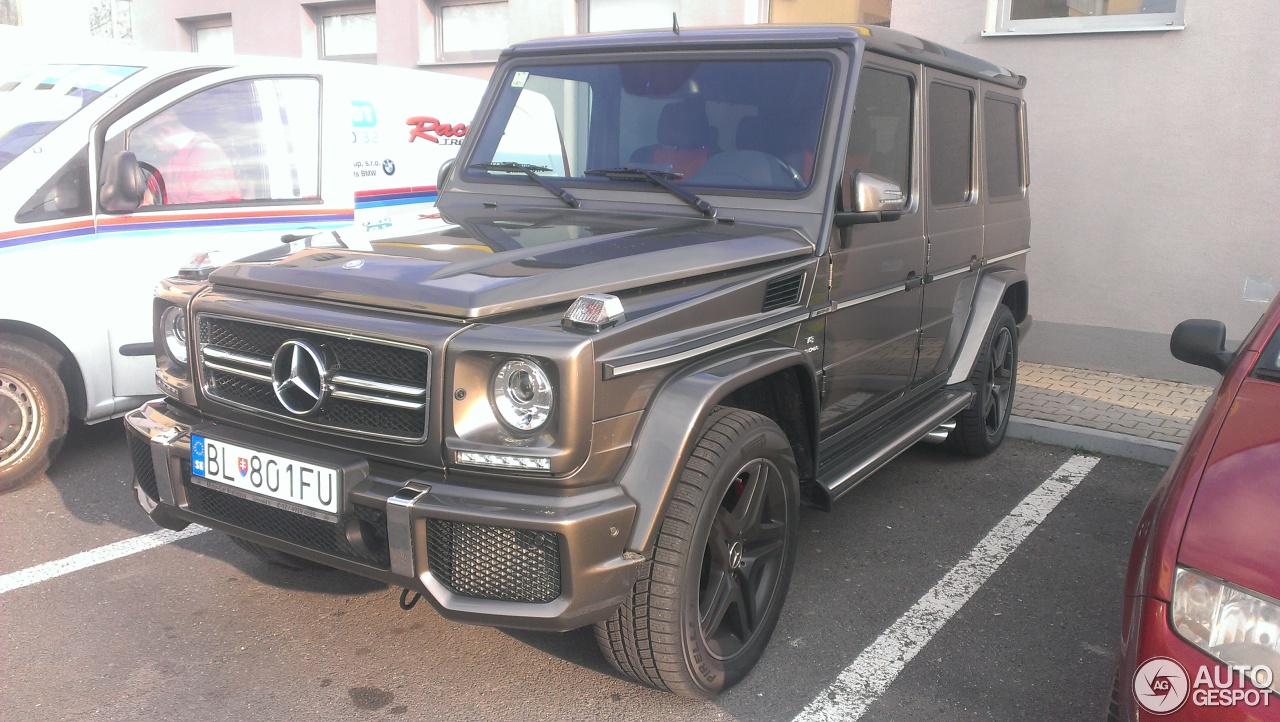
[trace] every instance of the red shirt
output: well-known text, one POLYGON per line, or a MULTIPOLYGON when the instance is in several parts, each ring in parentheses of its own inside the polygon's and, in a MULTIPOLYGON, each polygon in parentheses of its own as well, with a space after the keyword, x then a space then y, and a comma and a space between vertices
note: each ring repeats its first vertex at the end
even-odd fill
POLYGON ((241 192, 230 160, 222 149, 202 134, 197 133, 190 143, 183 147, 169 159, 163 172, 167 204, 175 204, 242 200, 241 192))

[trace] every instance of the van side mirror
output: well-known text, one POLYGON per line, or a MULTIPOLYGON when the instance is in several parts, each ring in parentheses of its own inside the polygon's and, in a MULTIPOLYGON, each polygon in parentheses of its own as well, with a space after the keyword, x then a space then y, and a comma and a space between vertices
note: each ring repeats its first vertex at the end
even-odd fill
POLYGON ((1200 319, 1191 319, 1180 322, 1171 335, 1170 350, 1175 359, 1191 364, 1208 368, 1219 373, 1224 373, 1234 359, 1235 353, 1225 351, 1226 327, 1222 322, 1216 320, 1200 319))
POLYGON ((900 219, 905 206, 905 198, 899 185, 894 181, 872 173, 858 172, 851 175, 841 186, 838 211, 835 215, 835 223, 839 228, 864 223, 876 223, 900 219))
POLYGON ((443 192, 445 185, 449 178, 456 159, 450 158, 442 163, 438 171, 437 182, 437 192, 438 194, 443 192))
POLYGON ((137 209, 143 199, 146 188, 144 177, 134 153, 130 151, 119 151, 105 159, 101 168, 99 183, 99 194, 101 207, 107 212, 127 212, 137 209))

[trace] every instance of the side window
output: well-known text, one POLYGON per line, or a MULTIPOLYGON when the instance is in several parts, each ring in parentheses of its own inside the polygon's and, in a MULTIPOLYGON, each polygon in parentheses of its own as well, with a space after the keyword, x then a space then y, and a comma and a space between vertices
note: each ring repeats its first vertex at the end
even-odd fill
POLYGON ((88 150, 87 145, 77 153, 42 186, 34 194, 20 209, 15 218, 16 222, 21 223, 62 219, 90 215, 90 203, 88 161, 88 150))
POLYGON ((983 102, 987 194, 991 199, 1020 198, 1026 180, 1022 176, 1023 167, 1022 146, 1019 137, 1019 107, 1017 103, 988 95, 983 102))
POLYGON ((928 123, 928 141, 926 150, 928 157, 930 201, 933 206, 963 203, 969 200, 972 184, 972 163, 973 95, 970 90, 934 81, 929 88, 927 119, 928 123))
POLYGON ((896 181, 908 198, 910 191, 910 177, 913 103, 912 78, 907 76, 867 67, 860 74, 855 102, 856 106, 845 162, 846 177, 849 172, 866 171, 896 181))
POLYGON ((288 201, 319 198, 319 81, 314 78, 259 78, 222 84, 188 97, 155 114, 128 131, 127 148, 134 152, 147 178, 148 193, 142 205, 221 204, 248 201, 288 201))

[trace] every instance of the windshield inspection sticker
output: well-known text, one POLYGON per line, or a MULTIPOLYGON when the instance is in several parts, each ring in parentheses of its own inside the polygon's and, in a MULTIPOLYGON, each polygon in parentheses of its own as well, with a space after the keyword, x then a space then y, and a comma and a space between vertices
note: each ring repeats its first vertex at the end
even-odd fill
POLYGON ((511 84, 511 87, 516 88, 523 88, 528 78, 529 73, 525 71, 519 71, 514 74, 511 84))

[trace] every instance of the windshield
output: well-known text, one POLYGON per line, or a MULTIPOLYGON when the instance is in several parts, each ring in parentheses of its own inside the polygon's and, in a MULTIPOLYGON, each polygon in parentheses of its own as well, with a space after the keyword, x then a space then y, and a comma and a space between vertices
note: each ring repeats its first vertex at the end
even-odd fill
POLYGON ((595 184, 635 180, 638 174, 618 171, 639 168, 660 172, 673 183, 698 187, 797 193, 810 186, 819 135, 828 99, 833 64, 823 59, 677 61, 528 66, 509 71, 494 109, 479 136, 466 173, 470 178, 512 178, 512 173, 478 167, 484 164, 515 163, 540 167, 539 176, 595 184))
POLYGON ((63 122, 121 81, 138 71, 140 67, 101 65, 69 65, 34 65, 0 68, 0 169, 44 138, 63 122))

